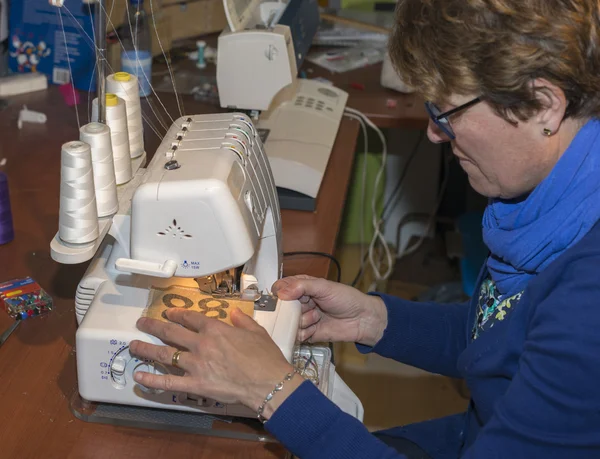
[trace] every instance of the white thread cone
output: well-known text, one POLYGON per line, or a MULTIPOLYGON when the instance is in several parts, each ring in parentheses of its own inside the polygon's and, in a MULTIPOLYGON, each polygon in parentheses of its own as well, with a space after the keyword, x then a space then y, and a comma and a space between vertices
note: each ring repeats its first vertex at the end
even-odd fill
POLYGON ((118 72, 107 77, 106 85, 106 89, 108 93, 116 94, 117 96, 125 101, 127 116, 127 123, 131 158, 136 158, 142 155, 144 151, 142 114, 138 80, 136 76, 123 72, 118 72))
POLYGON ((98 217, 103 217, 112 215, 116 213, 118 209, 118 201, 110 131, 109 127, 103 124, 93 122, 81 127, 80 132, 80 140, 89 144, 91 148, 92 162, 98 217))
MULTIPOLYGON (((106 113, 106 123, 110 130, 114 166, 115 172, 116 184, 119 185, 129 182, 132 177, 132 170, 127 119, 125 101, 113 94, 107 94, 106 113)), ((98 121, 98 101, 96 97, 92 104, 92 121, 98 121)))
POLYGON ((77 244, 90 243, 98 238, 98 218, 92 165, 91 148, 88 144, 80 141, 74 141, 63 144, 61 154, 61 176, 59 222, 59 238, 66 243, 77 244))

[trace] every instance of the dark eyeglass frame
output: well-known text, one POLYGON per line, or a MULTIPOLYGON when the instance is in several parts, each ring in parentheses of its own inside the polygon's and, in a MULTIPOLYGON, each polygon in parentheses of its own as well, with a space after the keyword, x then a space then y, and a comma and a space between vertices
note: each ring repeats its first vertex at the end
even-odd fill
POLYGON ((464 104, 442 113, 438 106, 432 102, 428 101, 425 102, 425 106, 428 113, 433 122, 453 141, 456 137, 449 123, 448 117, 452 115, 476 104, 482 101, 482 97, 477 97, 464 104))

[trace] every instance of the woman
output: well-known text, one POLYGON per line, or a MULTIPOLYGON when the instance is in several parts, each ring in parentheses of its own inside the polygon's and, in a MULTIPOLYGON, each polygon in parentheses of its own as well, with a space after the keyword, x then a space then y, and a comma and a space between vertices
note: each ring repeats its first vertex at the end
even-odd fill
MULTIPOLYGON (((600 224, 600 54, 600 3, 596 0, 400 0, 397 7, 397 25, 391 37, 390 52, 401 78, 425 96, 431 119, 427 134, 432 142, 449 142, 475 190, 491 199, 483 220, 483 234, 491 253, 480 275, 478 292, 468 304, 417 304, 381 294, 365 295, 347 286, 301 276, 281 280, 272 288, 282 300, 299 299, 304 304, 300 340, 355 341, 363 352, 374 352, 432 372, 466 379, 472 398, 467 413, 371 435, 358 421, 342 413, 310 384, 295 374, 265 406, 266 427, 290 450, 302 458, 432 457, 437 458, 600 458, 600 327, 600 224)), ((255 410, 290 369, 274 344, 258 325, 242 314, 233 315, 234 328, 182 311, 171 311, 168 318, 195 331, 178 332, 179 326, 142 320, 138 327, 190 351, 181 354, 181 365, 190 375, 180 378, 141 375, 139 381, 145 385, 198 393, 226 402, 239 401, 255 410)), ((132 342, 133 352, 168 364, 176 349, 132 342)))

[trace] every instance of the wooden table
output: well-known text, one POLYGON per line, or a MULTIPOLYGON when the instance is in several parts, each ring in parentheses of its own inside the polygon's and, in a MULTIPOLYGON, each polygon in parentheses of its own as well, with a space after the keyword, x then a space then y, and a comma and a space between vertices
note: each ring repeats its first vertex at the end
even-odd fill
MULTIPOLYGON (((0 157, 9 160, 3 170, 8 174, 16 235, 15 241, 0 247, 0 281, 27 276, 34 277, 54 299, 56 309, 47 316, 24 321, 0 349, 0 459, 42 458, 46 459, 125 458, 276 458, 285 456, 285 450, 278 444, 251 442, 173 432, 128 428, 82 422, 75 418, 69 408, 69 398, 76 390, 74 293, 87 265, 60 265, 50 258, 49 243, 57 231, 58 220, 61 144, 78 138, 75 110, 66 106, 55 87, 48 90, 12 99, 9 107, 0 113, 0 122, 3 126, 0 141, 0 157), (17 129, 18 112, 23 104, 48 115, 48 123, 43 125, 25 124, 22 130, 17 129)), ((283 211, 284 245, 285 251, 321 251, 333 253, 350 174, 358 127, 358 123, 346 119, 342 122, 315 213, 283 211)), ((304 273, 326 277, 330 260, 313 257, 298 257, 285 262, 285 274, 304 273)), ((0 311, 0 334, 11 323, 7 315, 0 311)), ((147 151, 151 153, 158 143, 147 131, 147 151)), ((79 106, 82 124, 88 121, 86 101, 79 106)), ((196 114, 216 110, 197 104, 193 109, 196 114)))

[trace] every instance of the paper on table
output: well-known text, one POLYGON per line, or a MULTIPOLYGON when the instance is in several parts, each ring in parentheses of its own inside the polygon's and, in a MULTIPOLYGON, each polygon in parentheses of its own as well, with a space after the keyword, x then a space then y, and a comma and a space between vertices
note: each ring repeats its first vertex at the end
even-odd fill
POLYGON ((318 65, 334 73, 340 73, 374 64, 382 61, 386 52, 386 47, 377 48, 371 47, 359 47, 325 51, 311 51, 306 58, 308 61, 318 65))
POLYGON ((363 45, 384 46, 387 44, 389 33, 385 33, 362 30, 356 27, 337 24, 332 26, 324 25, 321 26, 312 41, 312 46, 358 46, 363 45))

